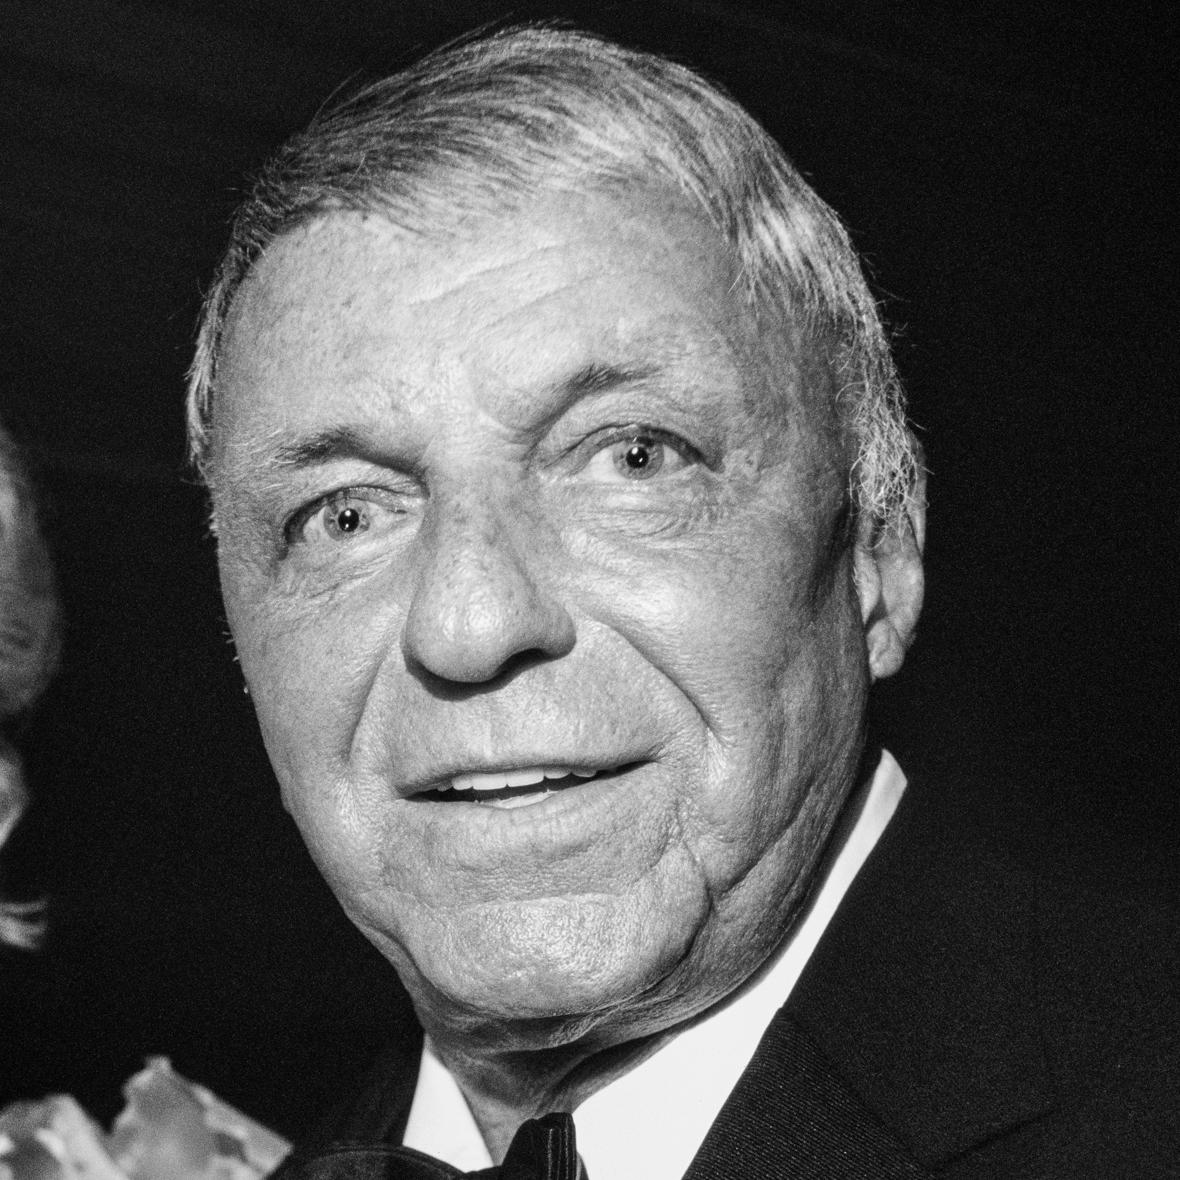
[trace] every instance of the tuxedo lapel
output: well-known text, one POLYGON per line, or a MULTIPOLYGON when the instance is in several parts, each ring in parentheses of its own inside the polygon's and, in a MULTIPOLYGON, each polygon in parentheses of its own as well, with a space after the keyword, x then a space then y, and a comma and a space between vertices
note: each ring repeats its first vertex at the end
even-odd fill
POLYGON ((690 1167, 684 1180, 749 1180, 750 1176, 780 1180, 914 1180, 931 1175, 861 1102, 824 1057, 813 1039, 784 1012, 774 1021, 690 1167))
POLYGON ((945 798, 912 780, 895 817, 846 896, 790 998, 783 1015, 814 1043, 817 1054, 922 1167, 934 1169, 1039 1121, 1054 1102, 1042 1041, 1043 1015, 1038 1006, 1033 883, 1004 856, 1005 838, 978 826, 945 798))
POLYGON ((893 820, 848 892, 783 1010, 776 1017, 694 1161, 685 1180, 736 1180, 754 1175, 788 1180, 883 1180, 927 1176, 1020 1128, 1030 1128, 1053 1106, 1041 1041, 1032 952, 1033 907, 1029 882, 1001 859, 994 839, 965 828, 965 817, 950 814, 912 782, 893 820))

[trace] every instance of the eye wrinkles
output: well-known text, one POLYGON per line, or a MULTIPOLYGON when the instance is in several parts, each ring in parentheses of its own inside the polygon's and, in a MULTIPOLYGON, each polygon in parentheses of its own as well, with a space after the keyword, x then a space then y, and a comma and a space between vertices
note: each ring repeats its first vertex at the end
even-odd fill
MULTIPOLYGON (((406 393, 404 409, 394 401, 385 412, 364 408, 351 422, 348 415, 334 422, 327 414, 324 422, 259 434, 230 443, 215 465, 224 477, 215 483, 264 493, 268 484, 284 485, 292 476, 352 460, 378 468, 397 468, 417 478, 429 452, 437 449, 442 433, 462 432, 480 412, 477 398, 469 407, 457 406, 437 425, 414 414, 413 398, 406 393)), ((662 372, 657 365, 589 362, 567 376, 530 392, 522 388, 507 395, 507 401, 527 405, 527 417, 510 404, 503 409, 508 419, 501 425, 493 415, 487 422, 527 449, 533 449, 557 422, 588 402, 591 407, 613 394, 635 404, 609 410, 604 404, 599 425, 636 423, 646 430, 682 427, 696 417, 709 418, 701 396, 687 393, 680 374, 662 372), (674 410, 676 421, 660 422, 674 410), (651 382, 659 374, 664 380, 651 382)), ((329 391, 318 401, 329 408, 334 400, 329 391)), ((592 428, 589 408, 583 425, 588 434, 592 428)), ((486 441, 472 438, 467 445, 487 446, 486 441)))
MULTIPOLYGON (((427 488, 382 486, 380 482, 346 485, 311 498, 285 519, 282 530, 285 547, 304 545, 337 546, 368 543, 381 538, 400 525, 429 494, 427 488)), ((557 463, 556 477, 598 485, 648 484, 676 477, 702 461, 697 449, 670 431, 641 424, 631 424, 620 428, 608 427, 582 441, 557 463)))
MULTIPOLYGON (((659 371, 655 366, 628 365, 624 366, 591 362, 569 376, 546 387, 539 397, 529 399, 531 404, 544 409, 537 422, 530 424, 533 431, 546 427, 584 398, 647 381, 659 371)), ((329 425, 313 430, 305 436, 277 445, 267 463, 280 470, 296 470, 324 464, 336 459, 352 457, 378 458, 370 433, 360 427, 343 423, 329 425)))
MULTIPOLYGON (((305 402, 307 414, 272 433, 242 441, 223 454, 227 467, 219 518, 240 517, 239 538, 271 553, 265 564, 310 560, 317 567, 344 561, 359 571, 414 532, 438 479, 479 482, 501 469, 512 480, 534 481, 534 494, 549 486, 558 494, 548 511, 556 522, 599 531, 613 527, 633 536, 677 535, 717 516, 721 503, 731 501, 721 485, 731 455, 760 444, 747 436, 756 424, 729 411, 736 375, 728 362, 690 368, 688 350, 668 339, 644 341, 645 360, 591 359, 551 381, 441 406, 433 419, 416 406, 412 390, 386 391, 379 399, 336 397, 331 390, 305 402)), ((422 410, 433 404, 429 390, 422 391, 422 410)))

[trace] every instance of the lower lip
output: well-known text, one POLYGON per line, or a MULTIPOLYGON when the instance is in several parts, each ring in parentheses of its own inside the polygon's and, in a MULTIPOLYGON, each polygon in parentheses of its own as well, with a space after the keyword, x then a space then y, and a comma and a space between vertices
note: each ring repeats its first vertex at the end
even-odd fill
POLYGON ((486 799, 474 799, 470 801, 487 806, 502 809, 514 809, 531 806, 542 803, 550 796, 558 792, 546 789, 542 791, 498 798, 486 799))

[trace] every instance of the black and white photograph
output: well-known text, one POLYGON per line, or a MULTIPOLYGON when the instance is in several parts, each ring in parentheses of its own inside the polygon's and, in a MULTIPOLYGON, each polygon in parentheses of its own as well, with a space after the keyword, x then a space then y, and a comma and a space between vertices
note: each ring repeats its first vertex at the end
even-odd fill
POLYGON ((0 1180, 1163 1180, 1180 1175, 1180 848, 1177 551, 1176 44, 1165 7, 730 0, 3 0, 0 30, 0 1180))

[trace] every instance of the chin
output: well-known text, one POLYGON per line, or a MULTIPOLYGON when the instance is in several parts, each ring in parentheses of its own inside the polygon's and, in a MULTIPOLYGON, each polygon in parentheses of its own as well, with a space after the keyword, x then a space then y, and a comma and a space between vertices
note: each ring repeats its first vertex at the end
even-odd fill
POLYGON ((633 1012, 642 1007, 680 963, 692 939, 685 937, 660 938, 641 923, 633 930, 604 920, 599 907, 572 909, 567 905, 516 908, 512 921, 456 923, 443 943, 425 947, 411 956, 410 971, 401 975, 425 1023, 432 1020, 468 1028, 495 1027, 502 1037, 506 1026, 516 1026, 528 1042, 568 1043, 623 1010, 633 1012))

